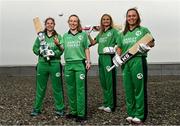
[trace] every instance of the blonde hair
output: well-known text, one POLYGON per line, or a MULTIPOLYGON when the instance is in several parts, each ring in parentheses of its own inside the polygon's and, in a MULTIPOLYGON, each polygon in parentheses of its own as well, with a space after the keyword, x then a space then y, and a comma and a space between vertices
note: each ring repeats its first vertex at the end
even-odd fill
POLYGON ((103 14, 101 18, 100 26, 101 28, 100 33, 101 33, 106 29, 103 27, 102 20, 103 22, 103 17, 106 16, 110 18, 110 27, 113 27, 113 22, 112 17, 108 14, 103 14))
POLYGON ((78 29, 77 27, 78 32, 83 30, 82 29, 82 28, 80 20, 78 16, 74 14, 70 15, 68 19, 68 24, 71 17, 76 17, 78 20, 78 29))

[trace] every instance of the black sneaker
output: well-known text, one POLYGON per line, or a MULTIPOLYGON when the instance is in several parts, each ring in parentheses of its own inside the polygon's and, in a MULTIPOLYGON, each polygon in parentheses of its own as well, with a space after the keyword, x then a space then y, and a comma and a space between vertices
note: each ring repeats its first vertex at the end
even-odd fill
POLYGON ((81 122, 79 123, 85 122, 88 120, 86 119, 88 118, 84 117, 77 116, 76 118, 76 122, 81 122))
POLYGON ((33 116, 37 116, 41 114, 41 111, 36 109, 33 109, 33 110, 30 115, 33 116))
POLYGON ((56 110, 55 113, 57 116, 63 117, 65 113, 64 110, 56 110))
POLYGON ((77 117, 76 115, 71 114, 67 114, 66 117, 68 119, 73 119, 77 117))

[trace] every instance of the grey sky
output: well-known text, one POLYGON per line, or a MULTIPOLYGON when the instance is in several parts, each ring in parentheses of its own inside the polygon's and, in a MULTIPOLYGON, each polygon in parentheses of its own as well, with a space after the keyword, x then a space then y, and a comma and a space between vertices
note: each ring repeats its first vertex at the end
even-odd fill
MULTIPOLYGON (((149 52, 148 62, 153 63, 160 63, 164 62, 169 63, 176 62, 180 62, 180 38, 179 40, 180 32, 180 0, 167 0, 163 1, 153 0, 94 0, 83 1, 75 0, 70 1, 60 0, 37 0, 39 1, 31 0, 24 1, 22 0, 1 0, 0 3, 0 66, 27 65, 34 65, 37 61, 37 57, 33 54, 32 50, 32 46, 36 37, 36 34, 33 25, 32 21, 33 17, 39 16, 43 22, 46 17, 52 16, 56 21, 56 29, 62 36, 68 29, 67 20, 69 15, 73 14, 77 14, 80 18, 83 26, 86 25, 98 25, 100 21, 101 16, 105 13, 110 14, 113 18, 114 22, 123 25, 125 20, 125 14, 127 10, 132 7, 137 7, 140 13, 142 20, 142 25, 147 26, 152 33, 156 41, 156 46, 149 52), (58 16, 59 12, 65 14, 61 17, 58 16)), ((98 55, 97 54, 97 46, 91 48, 91 59, 94 64, 97 64, 98 55)), ((95 36, 96 32, 92 35, 95 36)))

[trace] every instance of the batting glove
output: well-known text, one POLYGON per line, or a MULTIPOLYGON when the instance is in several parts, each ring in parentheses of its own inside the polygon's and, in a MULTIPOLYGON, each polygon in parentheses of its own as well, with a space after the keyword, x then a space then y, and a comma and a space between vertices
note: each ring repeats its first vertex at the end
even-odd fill
POLYGON ((45 41, 45 36, 43 32, 40 32, 38 35, 38 37, 41 42, 44 41, 45 41))
POLYGON ((120 56, 117 54, 113 57, 113 62, 116 67, 117 67, 121 65, 122 65, 123 61, 122 61, 120 56))
POLYGON ((106 54, 114 54, 116 50, 114 47, 104 47, 103 49, 103 53, 106 54))
POLYGON ((55 53, 51 50, 47 50, 46 53, 47 54, 43 56, 45 57, 51 57, 55 55, 55 53))
POLYGON ((140 53, 144 53, 148 52, 151 48, 151 47, 145 44, 141 43, 140 42, 138 49, 138 50, 140 53))

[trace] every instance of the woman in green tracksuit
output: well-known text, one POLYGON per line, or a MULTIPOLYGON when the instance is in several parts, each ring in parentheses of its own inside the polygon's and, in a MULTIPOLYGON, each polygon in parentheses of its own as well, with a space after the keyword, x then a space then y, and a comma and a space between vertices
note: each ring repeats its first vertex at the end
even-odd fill
POLYGON ((52 83, 53 92, 55 104, 55 113, 60 116, 63 116, 64 112, 64 102, 63 98, 62 81, 62 74, 61 69, 60 56, 61 56, 63 52, 59 50, 59 49, 54 42, 54 40, 55 38, 59 40, 60 42, 62 39, 62 37, 54 30, 55 24, 55 22, 53 18, 50 17, 45 20, 45 24, 44 37, 45 41, 49 47, 48 51, 49 50, 51 50, 51 52, 50 54, 47 50, 43 50, 42 46, 40 45, 42 44, 39 39, 39 38, 36 39, 34 44, 33 47, 33 51, 38 57, 38 61, 36 75, 36 95, 32 113, 31 112, 31 116, 36 116, 40 114, 41 112, 42 105, 43 99, 45 95, 47 85, 48 77, 50 76, 52 83), (43 57, 45 53, 46 55, 47 56, 43 57), (47 60, 47 58, 48 57, 51 59, 47 60))
MULTIPOLYGON (((125 119, 130 123, 141 124, 146 119, 147 113, 147 63, 146 59, 147 55, 147 51, 152 47, 154 46, 154 40, 146 45, 139 45, 139 52, 132 58, 124 64, 122 65, 123 79, 123 85, 125 89, 126 99, 126 104, 128 117, 125 119)), ((124 53, 130 48, 147 33, 150 33, 148 29, 139 25, 141 21, 140 18, 138 11, 134 8, 132 8, 127 11, 126 16, 126 23, 125 28, 122 34, 121 39, 118 44, 118 46, 121 50, 122 51, 118 54, 122 54, 124 53)))
POLYGON ((69 28, 70 28, 68 32, 63 35, 63 39, 62 46, 59 48, 64 48, 65 69, 65 80, 67 88, 68 99, 70 110, 69 109, 69 114, 66 115, 66 118, 71 119, 75 118, 77 122, 80 122, 86 120, 87 108, 87 96, 86 98, 87 93, 86 80, 87 76, 86 71, 90 69, 90 60, 89 43, 88 38, 86 32, 83 32, 81 26, 79 17, 76 15, 71 15, 68 20, 69 28))
POLYGON ((104 110, 106 112, 111 112, 115 110, 116 104, 116 71, 115 69, 110 72, 108 72, 106 68, 110 66, 112 66, 112 58, 113 58, 115 54, 115 50, 113 51, 108 52, 104 51, 105 48, 109 48, 114 49, 114 47, 117 43, 118 38, 119 34, 118 29, 117 31, 114 27, 113 29, 113 22, 112 17, 108 14, 104 14, 101 18, 100 31, 96 38, 94 39, 91 38, 90 33, 88 36, 92 46, 98 43, 98 50, 99 58, 98 62, 99 66, 99 72, 100 82, 103 92, 103 100, 104 98, 103 105, 97 108, 100 110, 104 110))

